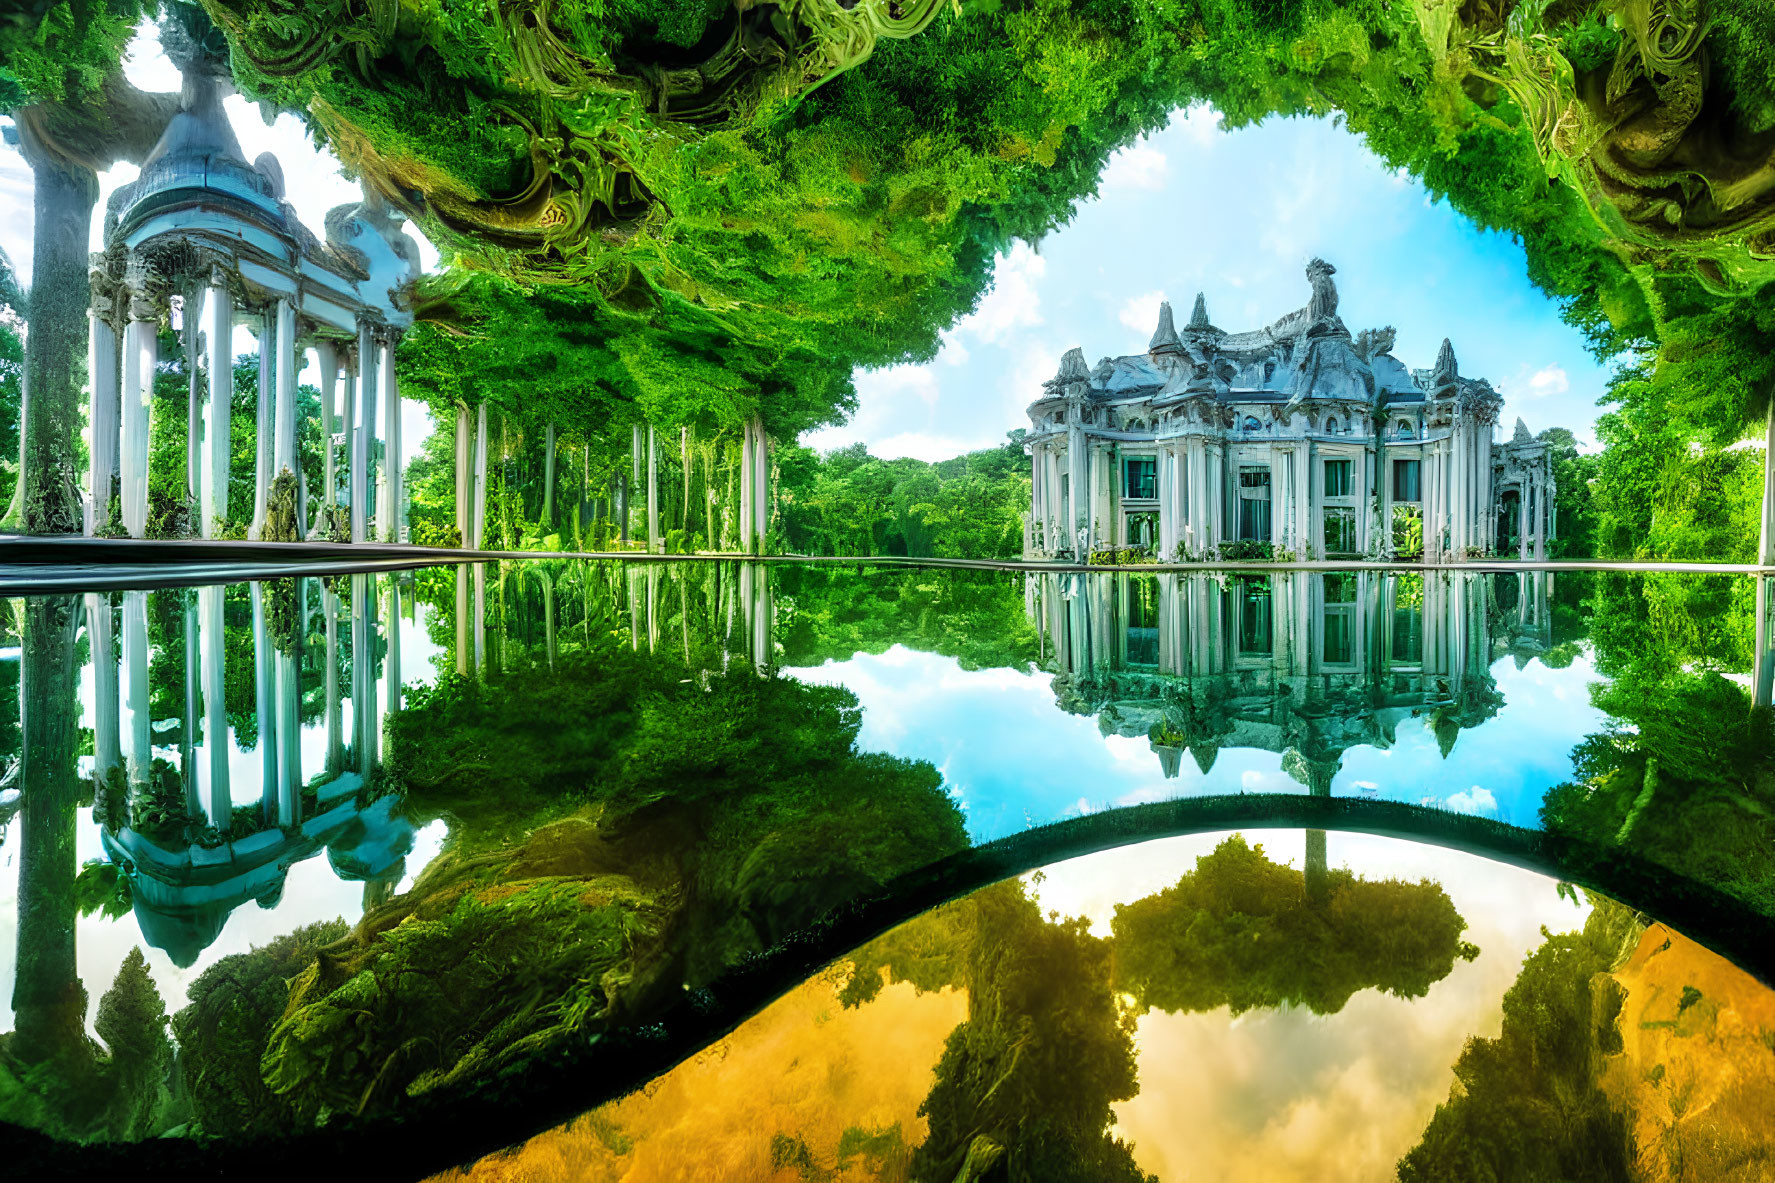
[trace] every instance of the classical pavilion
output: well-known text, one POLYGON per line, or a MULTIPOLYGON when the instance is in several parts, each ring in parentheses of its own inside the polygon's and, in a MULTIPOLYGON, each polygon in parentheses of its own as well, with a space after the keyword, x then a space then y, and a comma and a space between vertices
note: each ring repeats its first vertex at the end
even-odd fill
POLYGON ((1078 557, 1107 548, 1139 547, 1166 561, 1248 557, 1411 559, 1445 563, 1489 554, 1543 559, 1554 528, 1555 492, 1547 449, 1518 419, 1512 440, 1493 441, 1502 399, 1485 380, 1462 376, 1446 338, 1432 369, 1409 369, 1393 355, 1394 329, 1368 329, 1353 337, 1338 316, 1333 266, 1316 258, 1306 269, 1312 292, 1307 305, 1254 332, 1229 333, 1212 324, 1202 294, 1181 332, 1164 303, 1147 352, 1086 362, 1081 348, 1070 349, 1030 410, 1033 493, 1025 537, 1026 558, 1078 557))

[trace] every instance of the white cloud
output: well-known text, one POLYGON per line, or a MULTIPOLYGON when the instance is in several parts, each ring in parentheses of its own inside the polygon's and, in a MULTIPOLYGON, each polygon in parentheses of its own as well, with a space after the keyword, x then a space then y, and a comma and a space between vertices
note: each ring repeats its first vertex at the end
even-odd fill
POLYGON ((1537 371, 1527 381, 1529 397, 1536 398, 1566 392, 1571 387, 1567 372, 1558 364, 1550 364, 1537 371))
POLYGON ((1118 318, 1121 323, 1136 332, 1151 333, 1156 326, 1159 304, 1166 299, 1165 291, 1157 289, 1129 298, 1118 311, 1118 318))
POLYGON ((1047 262, 1026 243, 1018 241, 1008 255, 1001 255, 996 259, 993 287, 982 300, 979 307, 956 325, 955 335, 970 334, 982 342, 995 345, 1017 328, 1037 326, 1043 323, 1038 283, 1046 274, 1047 262))
POLYGON ((1454 793, 1442 802, 1443 807, 1453 812, 1468 814, 1497 813, 1497 800, 1489 790, 1476 785, 1469 790, 1454 793))
POLYGON ((1107 164, 1101 177, 1100 192, 1107 193, 1120 189, 1158 191, 1164 187, 1169 174, 1169 162, 1166 155, 1146 141, 1142 140, 1113 154, 1107 164))

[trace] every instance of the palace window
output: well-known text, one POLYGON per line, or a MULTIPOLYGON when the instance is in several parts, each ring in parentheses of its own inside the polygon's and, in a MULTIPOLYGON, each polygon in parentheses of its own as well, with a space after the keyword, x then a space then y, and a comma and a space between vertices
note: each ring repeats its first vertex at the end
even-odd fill
POLYGON ((1421 500, 1420 487, 1420 461, 1400 459, 1393 462, 1393 497, 1395 501, 1416 502, 1421 500))
POLYGON ((1352 485, 1352 461, 1347 459, 1338 459, 1324 461, 1324 496, 1329 497, 1347 497, 1351 495, 1352 485))
POLYGON ((1408 439, 1413 437, 1414 433, 1412 425, 1409 421, 1402 420, 1398 422, 1396 433, 1399 438, 1408 439))
POLYGON ((1124 469, 1125 474, 1124 497, 1134 499, 1153 499, 1157 497, 1157 459, 1153 457, 1130 457, 1125 460, 1124 469))
POLYGON ((1324 550, 1326 554, 1351 554, 1358 552, 1355 511, 1353 507, 1327 507, 1323 511, 1324 550))
POLYGON ((1238 578, 1236 591, 1239 623, 1239 654, 1244 655, 1270 654, 1272 648, 1271 607, 1270 585, 1267 577, 1248 577, 1238 578))
MULTIPOLYGON (((1423 616, 1422 610, 1423 592, 1423 578, 1419 575, 1395 577, 1392 618, 1392 660, 1406 664, 1417 664, 1421 661, 1423 616)), ((1514 591, 1514 582, 1505 584, 1514 591)))
POLYGON ((1238 538, 1243 539, 1268 540, 1271 535, 1271 475, 1268 466, 1249 466, 1241 468, 1239 475, 1239 493, 1238 538))
POLYGON ((1158 590, 1156 577, 1135 577, 1128 580, 1126 600, 1126 620, 1127 662, 1131 665, 1155 667, 1159 664, 1159 633, 1158 590))
POLYGON ((1261 424, 1257 418, 1252 416, 1247 416, 1243 422, 1243 430, 1247 432, 1256 432, 1261 431, 1261 424))
POLYGON ((1339 430, 1338 420, 1334 417, 1327 417, 1324 426, 1324 431, 1328 434, 1336 434, 1339 430))
POLYGON ((1347 664, 1354 659, 1354 617, 1356 598, 1356 578, 1353 573, 1345 572, 1322 576, 1323 599, 1322 628, 1322 661, 1334 664, 1347 664))

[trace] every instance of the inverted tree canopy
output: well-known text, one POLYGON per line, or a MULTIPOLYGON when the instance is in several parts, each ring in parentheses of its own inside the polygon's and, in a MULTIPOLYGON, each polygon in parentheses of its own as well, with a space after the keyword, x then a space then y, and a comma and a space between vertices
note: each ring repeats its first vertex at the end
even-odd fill
POLYGON ((249 96, 302 112, 350 169, 418 220, 462 270, 429 296, 432 315, 475 340, 509 339, 506 317, 539 288, 567 288, 519 314, 530 343, 502 346, 515 381, 532 381, 526 350, 567 370, 557 401, 532 399, 482 366, 410 378, 428 400, 458 379, 518 417, 625 406, 653 423, 724 421, 758 410, 779 435, 840 415, 851 405, 850 369, 929 356, 939 331, 973 306, 989 282, 993 254, 1015 238, 1040 239, 1092 191, 1109 153, 1186 103, 1211 101, 1234 126, 1276 114, 1340 114, 1388 163, 1408 169, 1478 224, 1521 235, 1533 277, 1602 350, 1670 342, 1672 366, 1702 365, 1711 382, 1674 410, 1708 436, 1733 439, 1764 401, 1772 365, 1756 342, 1772 321, 1766 287, 1775 270, 1775 18, 1759 0, 1466 0, 1304 0, 1030 0, 787 1, 563 0, 299 3, 295 0, 201 0, 233 46, 236 80, 249 96))

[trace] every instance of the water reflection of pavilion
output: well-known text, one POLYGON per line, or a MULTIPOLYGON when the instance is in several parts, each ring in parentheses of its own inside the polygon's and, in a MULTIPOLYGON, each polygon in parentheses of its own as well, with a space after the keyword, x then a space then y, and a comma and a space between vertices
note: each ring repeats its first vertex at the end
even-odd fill
POLYGON ((1167 777, 1177 777, 1186 750, 1206 773, 1223 747, 1257 748, 1283 754, 1283 770, 1316 793, 1326 792, 1346 750, 1359 745, 1390 748, 1401 720, 1425 718, 1446 755, 1462 730, 1494 715, 1503 702, 1489 671, 1494 659, 1509 652, 1522 662, 1551 648, 1551 574, 1540 572, 1491 577, 1469 573, 1345 572, 1254 574, 1042 574, 1029 577, 1027 598, 1061 707, 1073 713, 1097 715, 1104 734, 1148 737, 1167 777))
POLYGON ((251 899, 269 907, 280 898, 289 868, 324 851, 339 878, 364 882, 367 903, 388 896, 402 877, 414 830, 387 799, 371 792, 384 716, 400 707, 400 581, 386 583, 379 622, 374 576, 358 574, 336 580, 296 579, 250 584, 252 686, 258 800, 241 806, 234 799, 236 733, 228 714, 230 660, 224 586, 154 593, 89 594, 85 601, 94 676, 94 774, 103 794, 98 811, 104 850, 129 876, 134 912, 145 939, 185 966, 217 937, 231 912, 251 899), (150 700, 151 659, 171 662, 181 695, 176 718, 155 720, 150 700), (305 770, 302 749, 304 696, 317 690, 326 749, 317 767, 305 770), (149 595, 177 597, 170 644, 150 646, 149 595), (156 757, 156 732, 170 739, 168 757, 156 757), (380 664, 386 689, 379 701, 375 677, 380 664))

